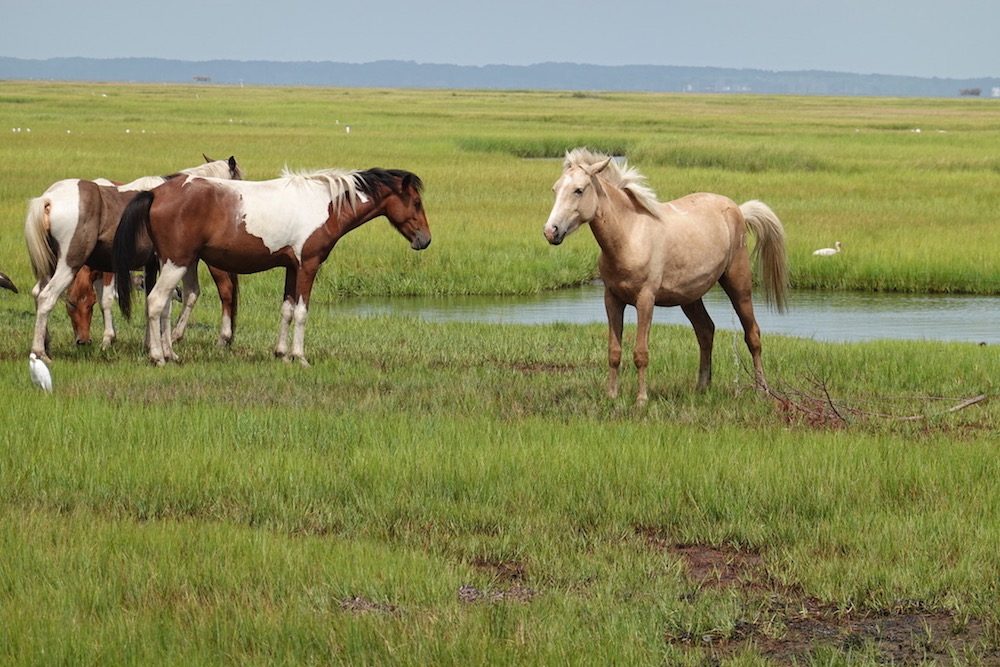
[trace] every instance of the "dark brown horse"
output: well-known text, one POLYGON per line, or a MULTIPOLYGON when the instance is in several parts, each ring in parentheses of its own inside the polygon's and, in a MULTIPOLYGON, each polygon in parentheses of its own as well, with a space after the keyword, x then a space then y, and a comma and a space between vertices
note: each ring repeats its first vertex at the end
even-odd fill
MULTIPOLYGON (((32 267, 38 281, 32 292, 36 299, 36 321, 31 351, 47 362, 48 317, 58 298, 67 288, 84 265, 105 273, 112 271, 111 246, 121 213, 125 206, 138 191, 151 188, 175 177, 187 177, 191 175, 210 175, 234 179, 243 178, 234 157, 224 160, 212 161, 167 177, 145 177, 124 185, 116 185, 106 180, 66 179, 53 184, 40 196, 30 201, 25 223, 25 235, 32 267)), ((223 299, 223 320, 221 340, 231 336, 234 305, 225 301, 227 295, 235 294, 234 277, 224 272, 213 270, 212 275, 223 299)), ((114 295, 111 285, 98 280, 97 284, 106 317, 103 345, 110 345, 114 338, 114 330, 109 316, 114 295)), ((152 246, 147 240, 144 253, 137 254, 132 268, 138 269, 147 265, 151 256, 152 246)))
MULTIPOLYGON (((147 299, 150 359, 159 366, 176 357, 169 342, 169 318, 163 318, 171 290, 184 278, 186 291, 197 294, 197 260, 237 274, 253 273, 283 266, 286 273, 278 342, 273 353, 284 359, 288 353, 288 329, 294 317, 295 327, 290 357, 308 366, 304 353, 304 332, 311 292, 318 269, 341 237, 374 217, 385 216, 416 250, 425 249, 432 240, 421 198, 422 183, 415 174, 401 170, 371 169, 364 171, 326 170, 310 174, 288 175, 268 181, 229 181, 212 178, 177 179, 139 195, 125 209, 114 242, 114 259, 118 268, 133 265, 137 238, 147 230, 161 264, 161 274, 147 299)), ((120 307, 127 317, 131 312, 128 271, 116 271, 120 307)))

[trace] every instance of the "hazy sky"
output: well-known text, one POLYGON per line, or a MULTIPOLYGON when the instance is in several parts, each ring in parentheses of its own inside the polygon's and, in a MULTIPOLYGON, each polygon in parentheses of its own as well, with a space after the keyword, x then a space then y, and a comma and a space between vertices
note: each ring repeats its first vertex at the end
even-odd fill
POLYGON ((367 62, 386 59, 470 65, 560 62, 710 66, 780 70, 818 69, 853 72, 968 78, 1000 75, 1000 0, 645 0, 552 0, 372 0, 305 2, 290 0, 206 0, 185 2, 0 0, 0 56, 43 58, 66 56, 98 57, 155 57, 191 60, 207 59, 367 62))

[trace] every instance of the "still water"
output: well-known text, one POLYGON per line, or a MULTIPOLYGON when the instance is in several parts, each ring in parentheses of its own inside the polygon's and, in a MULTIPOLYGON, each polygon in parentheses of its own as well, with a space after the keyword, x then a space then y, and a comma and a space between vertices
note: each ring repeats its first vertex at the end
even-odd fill
MULTIPOLYGON (((783 315, 773 312, 762 303, 755 303, 758 320, 763 332, 831 341, 858 341, 878 339, 908 339, 1000 343, 1000 297, 838 292, 793 291, 789 301, 789 311, 783 315)), ((336 303, 335 312, 357 315, 395 314, 435 321, 464 321, 533 324, 562 322, 571 323, 606 323, 603 303, 603 286, 595 285, 525 297, 473 297, 346 299, 336 303)), ((740 330, 739 322, 724 292, 716 287, 705 296, 706 306, 718 328, 740 330)), ((679 308, 656 308, 653 323, 689 324, 679 308)), ((635 310, 626 308, 626 323, 635 323, 635 310)))

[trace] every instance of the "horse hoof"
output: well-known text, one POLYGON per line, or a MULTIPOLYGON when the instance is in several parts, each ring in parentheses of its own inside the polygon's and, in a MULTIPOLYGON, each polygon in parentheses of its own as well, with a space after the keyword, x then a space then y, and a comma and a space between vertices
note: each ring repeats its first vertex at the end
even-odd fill
POLYGON ((303 357, 300 357, 298 360, 300 364, 303 368, 309 368, 310 366, 309 362, 303 357))
POLYGON ((166 364, 166 360, 162 359, 151 358, 150 361, 153 365, 159 368, 163 368, 166 364))
POLYGON ((645 408, 648 402, 648 398, 644 396, 638 396, 635 404, 636 408, 645 408))

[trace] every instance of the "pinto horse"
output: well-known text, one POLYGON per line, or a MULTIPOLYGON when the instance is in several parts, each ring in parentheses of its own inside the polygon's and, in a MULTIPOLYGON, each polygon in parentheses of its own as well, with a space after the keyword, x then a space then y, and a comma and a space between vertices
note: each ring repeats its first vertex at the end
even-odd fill
POLYGON ((693 325, 701 353, 697 389, 706 389, 710 385, 714 326, 701 298, 718 281, 738 314, 752 359, 757 386, 767 388, 761 360, 760 330, 754 315, 751 294, 751 257, 744 240, 749 229, 757 238, 753 259, 762 264, 764 295, 781 312, 785 307, 788 274, 783 227, 774 212, 760 201, 750 201, 738 206, 731 199, 717 194, 698 193, 661 204, 640 173, 603 155, 580 148, 567 153, 561 177, 554 184, 555 203, 542 232, 550 244, 558 245, 582 224, 588 224, 601 249, 598 266, 605 288, 605 304, 609 327, 609 368, 608 395, 617 398, 624 309, 626 304, 636 307, 638 325, 633 359, 638 371, 638 405, 647 403, 646 369, 648 365, 648 340, 654 306, 679 306, 693 325))
MULTIPOLYGON (((74 280, 85 264, 99 272, 91 278, 100 296, 105 317, 105 329, 102 344, 105 348, 113 342, 115 335, 110 315, 115 294, 111 285, 103 282, 102 273, 112 271, 111 246, 122 210, 137 191, 149 189, 179 176, 199 175, 241 179, 242 175, 235 159, 212 161, 206 157, 207 163, 169 176, 144 177, 123 185, 117 185, 107 180, 64 179, 53 184, 40 196, 30 201, 25 223, 25 235, 32 267, 38 281, 32 291, 36 301, 36 320, 31 351, 44 360, 51 361, 46 353, 48 345, 48 317, 58 298, 74 280)), ((221 271, 210 269, 223 301, 223 321, 219 341, 226 343, 232 338, 232 324, 235 312, 235 277, 221 271)), ((152 247, 147 239, 130 269, 141 268, 149 263, 152 247)), ((178 328, 182 331, 190 311, 186 306, 178 328)), ((76 294, 87 289, 86 276, 75 289, 76 294)), ((79 343, 80 329, 75 327, 79 343)))
MULTIPOLYGON (((115 263, 122 268, 133 263, 136 236, 147 229, 161 264, 160 276, 147 299, 150 361, 162 367, 167 359, 178 360, 170 345, 169 320, 162 317, 171 291, 182 278, 188 291, 197 295, 197 260, 242 275, 284 266, 286 271, 278 342, 274 351, 275 356, 308 365, 304 353, 304 333, 310 297, 316 273, 341 237, 375 217, 385 216, 417 251, 429 246, 431 237, 422 201, 422 182, 413 172, 375 168, 363 171, 325 170, 309 174, 290 174, 268 181, 227 181, 211 178, 176 179, 137 196, 125 209, 114 242, 115 263), (288 354, 288 329, 294 317, 294 330, 290 358, 288 354)), ((131 313, 128 272, 116 271, 120 307, 127 317, 131 313)))
MULTIPOLYGON (((91 345, 91 329, 93 309, 97 301, 95 282, 103 284, 104 298, 110 294, 111 299, 102 298, 102 307, 105 329, 104 338, 109 339, 108 329, 112 322, 111 305, 117 294, 114 285, 114 273, 100 271, 84 265, 77 274, 67 290, 65 299, 67 312, 78 345, 91 345)), ((217 285, 225 316, 227 308, 230 314, 229 336, 226 340, 222 338, 226 330, 224 320, 223 328, 220 332, 220 344, 227 345, 231 343, 238 298, 237 292, 238 282, 229 279, 228 274, 220 273, 226 279, 217 285)), ((183 321, 179 320, 178 325, 173 328, 173 341, 178 341, 183 334, 183 321)), ((144 287, 145 281, 142 274, 135 274, 133 278, 133 284, 138 287, 144 287)), ((183 303, 183 295, 179 288, 174 295, 174 299, 183 303)), ((114 339, 114 331, 111 327, 110 338, 114 339)), ((184 313, 190 313, 190 309, 185 309, 184 313)))

